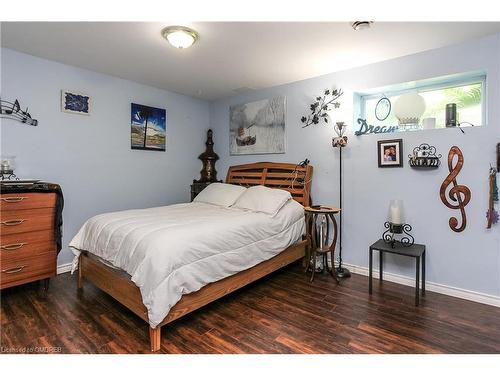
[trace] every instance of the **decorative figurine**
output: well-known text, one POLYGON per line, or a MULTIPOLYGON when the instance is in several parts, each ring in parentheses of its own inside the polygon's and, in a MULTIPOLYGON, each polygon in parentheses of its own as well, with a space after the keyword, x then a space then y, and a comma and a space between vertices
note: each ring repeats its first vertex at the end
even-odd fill
POLYGON ((213 132, 210 128, 207 132, 206 150, 198 157, 202 162, 203 167, 201 171, 201 178, 198 180, 194 180, 193 182, 203 183, 210 182, 217 182, 217 172, 215 168, 215 164, 219 157, 214 151, 213 147, 214 143, 212 138, 213 132))

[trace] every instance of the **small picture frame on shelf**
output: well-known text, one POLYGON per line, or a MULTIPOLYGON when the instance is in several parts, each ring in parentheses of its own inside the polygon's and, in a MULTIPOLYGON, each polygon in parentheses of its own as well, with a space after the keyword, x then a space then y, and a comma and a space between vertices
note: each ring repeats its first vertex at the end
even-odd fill
POLYGON ((91 107, 91 97, 85 94, 66 90, 61 90, 61 111, 68 113, 86 115, 90 115, 91 107))
POLYGON ((384 140, 378 141, 377 145, 378 151, 378 167, 381 168, 399 167, 403 167, 403 160, 402 156, 403 154, 403 150, 402 139, 394 139, 390 140, 384 140))

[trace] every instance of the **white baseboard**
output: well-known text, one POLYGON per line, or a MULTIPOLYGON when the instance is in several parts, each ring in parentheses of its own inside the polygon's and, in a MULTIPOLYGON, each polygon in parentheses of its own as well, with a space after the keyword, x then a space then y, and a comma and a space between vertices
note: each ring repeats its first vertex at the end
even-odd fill
MULTIPOLYGON (((427 281, 426 284, 426 290, 442 294, 493 306, 500 307, 500 296, 496 296, 445 285, 427 281)), ((386 272, 384 272, 384 278, 385 280, 399 284, 410 286, 414 286, 415 282, 415 279, 397 274, 386 272)), ((369 271, 368 267, 366 267, 344 263, 345 267, 349 269, 353 273, 361 275, 368 276, 369 271)), ((57 267, 57 274, 59 274, 72 271, 71 270, 72 263, 65 263, 67 264, 62 264, 57 267)), ((374 278, 378 279, 378 269, 374 268, 373 273, 374 278)))
MULTIPOLYGON (((478 292, 426 281, 426 290, 438 293, 463 299, 485 304, 500 307, 500 296, 496 296, 478 292)), ((410 277, 404 276, 397 274, 386 272, 384 270, 384 280, 404 285, 411 286, 415 286, 415 279, 410 277)), ((352 273, 368 276, 370 268, 366 267, 343 263, 352 273)), ((378 279, 378 271, 380 270, 373 268, 373 278, 378 279)))
POLYGON ((57 274, 61 274, 63 273, 70 272, 72 267, 72 263, 70 262, 71 263, 62 264, 57 266, 57 274))

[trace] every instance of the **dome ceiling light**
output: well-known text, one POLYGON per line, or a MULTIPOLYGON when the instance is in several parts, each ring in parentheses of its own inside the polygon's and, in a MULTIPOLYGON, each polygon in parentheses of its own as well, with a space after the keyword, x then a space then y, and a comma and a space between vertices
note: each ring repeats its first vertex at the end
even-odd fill
POLYGON ((373 21, 356 21, 351 24, 351 25, 354 30, 357 31, 368 29, 370 28, 373 21))
POLYGON ((183 26, 169 26, 161 30, 161 34, 173 47, 180 49, 184 49, 188 48, 194 44, 199 38, 199 34, 194 30, 190 28, 183 26))

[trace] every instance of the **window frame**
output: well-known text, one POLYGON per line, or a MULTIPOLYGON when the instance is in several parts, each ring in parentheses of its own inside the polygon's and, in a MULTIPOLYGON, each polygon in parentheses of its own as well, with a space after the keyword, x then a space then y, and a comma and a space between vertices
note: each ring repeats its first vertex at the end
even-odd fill
MULTIPOLYGON (((406 82, 398 84, 368 90, 364 92, 357 93, 359 100, 359 117, 366 119, 366 101, 372 99, 379 99, 385 96, 389 98, 406 93, 413 92, 419 93, 429 91, 434 91, 442 89, 458 87, 475 84, 481 84, 481 124, 474 124, 474 126, 485 126, 487 122, 487 76, 485 71, 470 72, 415 81, 406 82)), ((464 123, 464 127, 469 125, 464 123)), ((418 131, 425 129, 416 129, 418 131)))

